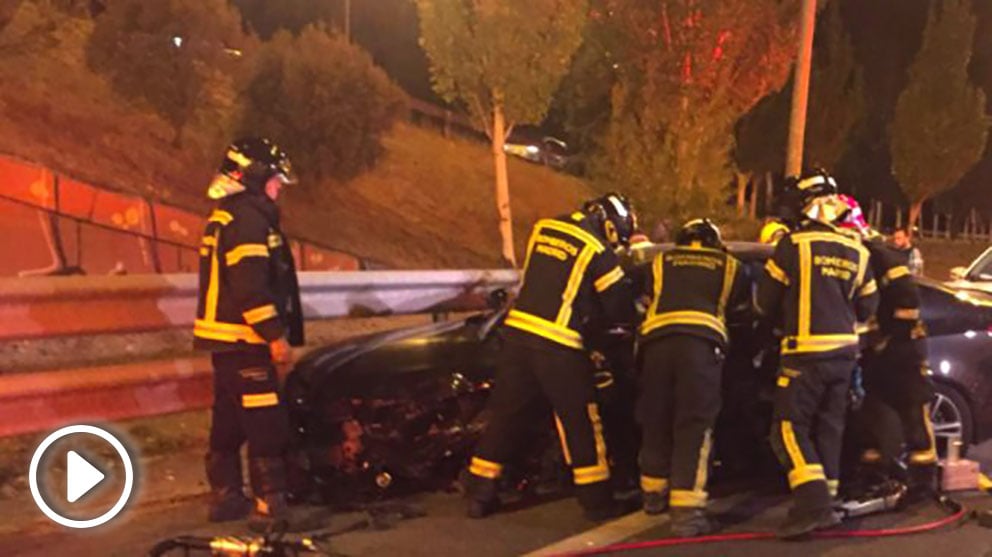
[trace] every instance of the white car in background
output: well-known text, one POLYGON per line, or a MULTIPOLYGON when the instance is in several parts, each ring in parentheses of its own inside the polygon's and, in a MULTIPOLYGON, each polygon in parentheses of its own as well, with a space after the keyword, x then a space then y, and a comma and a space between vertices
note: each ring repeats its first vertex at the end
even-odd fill
POLYGON ((964 289, 975 290, 992 293, 992 247, 990 247, 972 262, 970 266, 966 267, 955 267, 950 270, 951 280, 946 284, 950 287, 964 289))

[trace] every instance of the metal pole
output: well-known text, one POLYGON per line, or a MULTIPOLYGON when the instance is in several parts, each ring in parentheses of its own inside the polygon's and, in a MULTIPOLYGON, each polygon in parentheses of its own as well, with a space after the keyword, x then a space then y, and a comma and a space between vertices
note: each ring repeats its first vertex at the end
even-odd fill
POLYGON ((351 0, 344 0, 345 15, 344 19, 345 29, 345 34, 346 38, 350 43, 351 39, 351 0))
POLYGON ((785 172, 787 176, 797 175, 801 172, 803 163, 803 152, 810 78, 813 40, 814 36, 816 13, 816 0, 803 0, 801 12, 799 49, 796 61, 792 100, 785 172))

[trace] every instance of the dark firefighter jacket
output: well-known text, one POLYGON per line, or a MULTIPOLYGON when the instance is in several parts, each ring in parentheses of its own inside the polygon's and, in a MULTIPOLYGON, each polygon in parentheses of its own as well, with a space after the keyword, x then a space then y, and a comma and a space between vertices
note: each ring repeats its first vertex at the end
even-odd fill
POLYGON ((303 345, 303 324, 298 285, 292 253, 289 244, 279 228, 278 207, 259 194, 239 193, 221 200, 209 217, 200 249, 199 293, 194 332, 194 347, 215 351, 229 350, 244 345, 264 345, 285 336, 293 346, 303 345))
POLYGON ((918 288, 907 265, 905 256, 894 248, 888 246, 879 238, 867 241, 865 246, 869 249, 871 265, 880 291, 880 300, 873 328, 885 338, 903 340, 925 337, 925 331, 920 318, 920 297, 918 288))
POLYGON ((541 220, 534 227, 529 240, 520 292, 505 320, 505 325, 516 332, 523 332, 572 349, 584 349, 583 334, 585 329, 593 324, 609 326, 631 324, 634 319, 633 293, 621 267, 618 256, 613 252, 582 213, 575 213, 569 216, 541 220))
POLYGON ((766 273, 759 279, 755 300, 758 311, 769 318, 782 317, 778 324, 784 333, 781 349, 782 356, 807 355, 827 356, 858 353, 857 324, 866 322, 874 313, 878 303, 877 285, 869 262, 869 253, 860 240, 842 232, 832 226, 808 220, 779 241, 772 257, 766 264, 766 273))
POLYGON ((643 339, 647 341, 674 333, 688 334, 709 339, 721 346, 726 346, 728 339, 726 316, 728 307, 736 307, 746 291, 742 264, 735 258, 722 250, 699 247, 679 246, 672 250, 656 256, 651 265, 651 271, 647 279, 647 290, 652 298, 640 330, 643 339))

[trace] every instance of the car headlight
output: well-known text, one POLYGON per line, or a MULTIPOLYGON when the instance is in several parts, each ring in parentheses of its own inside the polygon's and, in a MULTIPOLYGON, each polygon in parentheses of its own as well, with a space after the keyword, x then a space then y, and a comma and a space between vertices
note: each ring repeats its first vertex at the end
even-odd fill
POLYGON ((540 151, 539 147, 531 145, 526 146, 526 152, 529 154, 538 154, 540 151))

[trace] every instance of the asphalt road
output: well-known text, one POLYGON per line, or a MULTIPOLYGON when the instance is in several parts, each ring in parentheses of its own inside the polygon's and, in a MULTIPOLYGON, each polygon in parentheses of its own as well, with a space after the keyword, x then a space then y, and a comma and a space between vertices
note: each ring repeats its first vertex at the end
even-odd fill
MULTIPOLYGON (((638 512, 600 526, 585 522, 575 501, 564 497, 509 507, 505 512, 486 520, 476 521, 463 518, 464 501, 455 493, 433 493, 372 505, 372 513, 350 512, 327 515, 327 530, 356 529, 330 538, 330 548, 340 556, 399 555, 410 556, 471 555, 480 557, 529 554, 560 554, 622 542, 646 542, 669 536, 666 517, 649 517, 638 512), (412 510, 424 516, 404 518, 412 510)), ((219 527, 205 525, 203 520, 205 500, 202 495, 143 505, 128 510, 119 520, 93 531, 69 531, 37 523, 18 532, 8 532, 0 538, 0 556, 143 556, 157 540, 183 534, 211 536, 246 534, 245 525, 237 523, 219 527)), ((621 552, 630 555, 718 556, 729 555, 792 556, 933 556, 938 555, 992 557, 992 532, 971 521, 959 527, 910 536, 868 539, 816 540, 802 543, 770 541, 736 542, 621 552)), ((717 496, 712 507, 723 525, 722 533, 769 532, 784 516, 788 500, 774 486, 717 496)), ((903 512, 879 515, 845 524, 845 529, 874 529, 917 525, 946 517, 947 513, 929 502, 903 512)), ((975 494, 961 495, 962 501, 971 508, 992 508, 992 497, 975 494)))

